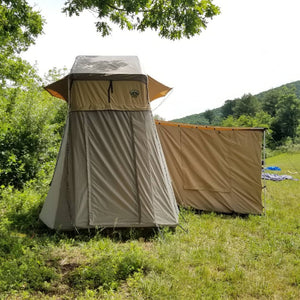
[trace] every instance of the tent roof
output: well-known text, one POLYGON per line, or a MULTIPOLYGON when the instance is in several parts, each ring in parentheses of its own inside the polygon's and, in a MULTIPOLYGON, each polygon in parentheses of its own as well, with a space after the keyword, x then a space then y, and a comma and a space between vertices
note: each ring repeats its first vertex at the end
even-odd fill
POLYGON ((151 77, 146 75, 142 70, 138 57, 134 56, 77 56, 69 74, 63 78, 45 87, 46 90, 53 96, 67 101, 68 97, 68 79, 83 80, 133 80, 141 81, 146 83, 148 81, 149 96, 150 102, 158 98, 165 96, 172 88, 165 86, 151 77))
POLYGON ((138 57, 134 56, 77 56, 71 70, 70 74, 84 74, 88 75, 97 74, 110 75, 114 74, 119 75, 130 75, 128 74, 136 75, 140 74, 141 75, 146 75, 142 71, 138 57))

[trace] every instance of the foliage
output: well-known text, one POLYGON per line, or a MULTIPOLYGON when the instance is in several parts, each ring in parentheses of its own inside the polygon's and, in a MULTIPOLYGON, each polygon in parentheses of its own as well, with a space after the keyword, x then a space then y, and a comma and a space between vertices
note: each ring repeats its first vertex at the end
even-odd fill
POLYGON ((184 117, 183 118, 175 119, 171 120, 174 122, 184 123, 193 124, 209 125, 209 121, 204 117, 203 113, 199 114, 195 114, 184 117))
POLYGON ((29 46, 33 44, 37 36, 41 34, 44 21, 39 13, 35 11, 29 6, 25 0, 20 0, 16 1, 10 0, 2 0, 0 8, 0 42, 1 46, 0 51, 0 84, 3 86, 11 81, 15 82, 20 81, 22 82, 22 75, 29 73, 31 69, 30 65, 17 56, 21 52, 27 50, 29 46))
POLYGON ((251 116, 253 117, 259 109, 258 101, 257 101, 256 97, 251 95, 252 94, 244 94, 239 100, 235 102, 235 105, 233 109, 233 116, 238 118, 239 117, 243 115, 251 116))
POLYGON ((117 1, 113 0, 105 1, 89 0, 91 1, 71 0, 66 0, 63 11, 70 16, 75 15, 79 15, 82 11, 87 10, 93 11, 97 15, 98 21, 96 24, 97 31, 101 32, 102 36, 106 36, 110 34, 112 30, 109 23, 117 24, 121 29, 136 30, 143 32, 148 28, 159 31, 159 36, 173 40, 180 39, 184 37, 189 38, 201 33, 202 29, 206 28, 208 20, 212 18, 220 13, 219 7, 213 4, 211 0, 200 1, 196 0, 185 1, 171 0, 166 1, 154 0, 123 0, 117 1))
POLYGON ((215 117, 214 111, 212 110, 206 110, 203 114, 204 117, 208 120, 209 124, 213 124, 212 123, 215 117))
POLYGON ((291 138, 293 142, 295 141, 297 132, 298 125, 300 124, 300 100, 294 93, 289 91, 285 91, 285 93, 280 97, 276 106, 276 114, 271 124, 271 128, 273 132, 273 137, 275 141, 280 141, 281 144, 287 137, 291 138))
POLYGON ((282 96, 281 90, 277 90, 273 89, 267 92, 266 92, 262 98, 262 109, 266 112, 271 116, 274 117, 276 114, 276 108, 281 96, 282 96))
POLYGON ((267 94, 271 92, 278 92, 280 93, 282 89, 290 90, 294 91, 297 97, 300 98, 300 81, 294 81, 296 82, 291 82, 280 86, 275 88, 269 89, 271 90, 264 91, 256 95, 255 95, 259 101, 263 101, 263 99, 266 95, 267 94))
POLYGON ((300 116, 299 112, 300 108, 300 81, 296 81, 261 93, 254 96, 250 94, 243 95, 241 98, 237 98, 233 100, 226 100, 223 106, 212 110, 208 110, 202 113, 190 115, 179 119, 173 120, 177 122, 204 125, 210 125, 236 127, 261 127, 268 128, 269 135, 267 137, 267 146, 273 148, 284 146, 287 141, 291 138, 292 143, 298 143, 300 139, 300 116))
POLYGON ((43 21, 39 13, 35 11, 28 5, 26 1, 22 0, 15 1, 9 0, 1 0, 1 8, 0 12, 1 16, 0 35, 1 39, 1 50, 8 54, 13 53, 19 53, 22 51, 26 51, 30 45, 34 43, 35 38, 42 32, 43 21))
POLYGON ((40 247, 35 242, 21 236, 13 236, 13 237, 6 233, 0 233, 0 254, 1 252, 0 261, 0 291, 15 290, 22 290, 27 289, 39 291, 48 291, 51 286, 51 282, 58 277, 58 275, 53 267, 48 267, 46 261, 46 255, 45 258, 41 252, 40 254, 40 247))
POLYGON ((235 105, 238 100, 239 99, 234 99, 236 100, 226 100, 224 104, 221 108, 221 110, 223 118, 227 118, 229 116, 234 114, 234 109, 235 105))
POLYGON ((144 270, 151 268, 147 263, 146 255, 143 252, 141 248, 132 243, 127 251, 112 251, 108 254, 102 253, 100 258, 98 257, 89 264, 81 266, 69 273, 66 279, 69 285, 75 289, 83 290, 90 289, 96 289, 101 287, 105 290, 113 289, 117 289, 121 282, 138 272, 140 273, 144 270))
POLYGON ((215 109, 207 110, 207 111, 203 113, 190 115, 182 118, 171 120, 175 122, 176 122, 192 124, 199 125, 219 125, 220 121, 222 118, 222 114, 220 109, 218 108, 219 109, 215 109))
MULTIPOLYGON (((174 232, 165 230, 146 239, 144 235, 135 235, 123 240, 116 231, 114 237, 107 236, 103 231, 87 232, 81 231, 80 235, 73 233, 61 233, 48 230, 38 222, 38 209, 45 198, 36 190, 34 185, 27 185, 23 191, 17 191, 11 188, 2 188, 0 194, 0 298, 38 299, 42 298, 75 299, 186 299, 194 298, 213 299, 227 298, 256 299, 298 299, 300 295, 299 258, 300 245, 299 232, 300 225, 298 213, 300 208, 298 198, 299 182, 289 180, 281 182, 267 182, 266 199, 266 216, 252 215, 248 216, 228 215, 212 213, 197 213, 192 210, 181 210, 181 224, 186 231, 179 228, 174 232), (26 215, 22 223, 19 217, 26 215)), ((276 165, 283 169, 282 173, 293 172, 300 169, 300 152, 292 154, 283 154, 267 159, 267 165, 276 165)), ((299 173, 292 175, 299 179, 299 173)))
POLYGON ((49 172, 48 168, 49 164, 53 166, 57 153, 61 136, 62 129, 65 117, 66 105, 61 101, 52 99, 48 94, 39 87, 40 82, 37 76, 35 80, 31 79, 26 82, 22 87, 13 87, 0 90, 0 110, 1 114, 0 135, 0 178, 1 184, 6 186, 11 185, 17 188, 22 188, 25 183, 30 180, 36 178, 37 174, 43 170, 49 172))
POLYGON ((235 118, 235 117, 231 115, 222 121, 222 126, 229 127, 252 127, 269 128, 269 125, 272 119, 270 115, 263 111, 261 111, 254 114, 256 115, 252 117, 248 115, 242 115, 238 118, 235 118))

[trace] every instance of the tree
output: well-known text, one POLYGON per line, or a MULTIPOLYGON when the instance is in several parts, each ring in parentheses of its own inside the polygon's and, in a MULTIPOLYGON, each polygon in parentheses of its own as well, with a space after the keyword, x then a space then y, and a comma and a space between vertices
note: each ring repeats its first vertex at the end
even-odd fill
POLYGON ((300 100, 295 93, 290 91, 286 91, 280 98, 276 107, 276 115, 271 125, 271 130, 272 128, 273 133, 272 135, 274 139, 278 144, 282 144, 287 137, 290 137, 294 143, 296 136, 297 132, 297 128, 299 124, 300 112, 300 100))
POLYGON ((203 114, 204 117, 208 120, 209 124, 213 124, 212 123, 215 117, 215 114, 213 110, 206 110, 203 114))
POLYGON ((236 101, 236 103, 233 109, 234 114, 232 115, 237 118, 242 115, 248 115, 253 117, 259 109, 258 108, 258 102, 255 96, 253 96, 250 94, 246 94, 242 96, 242 98, 238 101, 236 101))
POLYGON ((180 39, 184 37, 189 38, 201 33, 201 31, 207 27, 208 19, 212 19, 216 15, 220 13, 219 7, 213 4, 211 0, 169 0, 165 1, 159 0, 107 0, 103 1, 95 0, 67 0, 63 8, 63 12, 70 16, 75 15, 79 15, 82 11, 87 10, 94 12, 99 20, 96 24, 97 30, 104 36, 110 35, 112 29, 108 23, 118 24, 121 29, 135 30, 143 32, 148 28, 159 31, 159 36, 173 40, 180 39))
POLYGON ((276 112, 276 107, 279 101, 282 94, 281 90, 276 89, 272 89, 263 96, 262 101, 262 109, 266 112, 273 117, 275 116, 276 112))
POLYGON ((222 121, 222 126, 229 127, 252 127, 269 128, 272 120, 271 116, 267 113, 263 111, 259 111, 252 117, 248 115, 242 115, 237 118, 235 118, 231 115, 222 121))
POLYGON ((228 116, 233 115, 234 111, 234 106, 235 108, 236 102, 240 99, 237 99, 233 100, 226 100, 224 104, 221 108, 221 110, 223 118, 227 118, 228 116))
POLYGON ((36 37, 42 33, 43 23, 44 22, 40 14, 32 9, 25 0, 1 0, 0 11, 0 69, 0 83, 3 87, 9 81, 17 82, 18 80, 22 81, 23 75, 31 71, 32 69, 30 65, 17 56, 23 51, 26 51, 30 45, 34 44, 36 37))

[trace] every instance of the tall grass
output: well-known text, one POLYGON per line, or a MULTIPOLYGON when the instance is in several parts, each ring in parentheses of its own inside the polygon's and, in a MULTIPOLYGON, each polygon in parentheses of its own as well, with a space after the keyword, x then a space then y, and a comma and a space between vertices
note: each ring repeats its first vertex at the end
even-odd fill
MULTIPOLYGON (((165 229, 160 232, 120 231, 106 233, 98 231, 76 233, 61 233, 48 230, 37 218, 40 207, 45 195, 35 190, 33 186, 29 186, 22 192, 2 188, 0 202, 0 298, 49 299, 172 299, 300 299, 300 220, 299 181, 288 180, 280 182, 267 182, 266 197, 266 216, 245 216, 204 213, 200 214, 190 210, 181 210, 180 223, 184 230, 178 227, 175 232, 165 229)), ((289 174, 299 179, 300 161, 300 154, 285 154, 268 158, 267 164, 282 167, 282 173, 289 174)))

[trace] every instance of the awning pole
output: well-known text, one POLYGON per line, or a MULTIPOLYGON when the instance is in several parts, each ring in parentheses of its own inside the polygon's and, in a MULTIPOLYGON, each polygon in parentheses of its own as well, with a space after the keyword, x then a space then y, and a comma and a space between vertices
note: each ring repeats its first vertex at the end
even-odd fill
MULTIPOLYGON (((265 168, 266 152, 266 130, 264 130, 263 135, 263 173, 265 173, 265 168)), ((266 181, 265 176, 263 176, 264 180, 263 178, 264 192, 264 215, 266 215, 266 181)))

